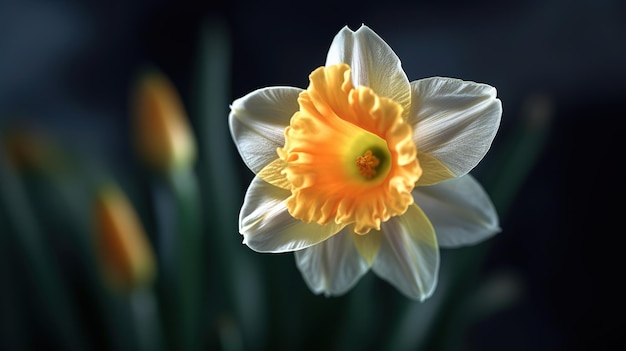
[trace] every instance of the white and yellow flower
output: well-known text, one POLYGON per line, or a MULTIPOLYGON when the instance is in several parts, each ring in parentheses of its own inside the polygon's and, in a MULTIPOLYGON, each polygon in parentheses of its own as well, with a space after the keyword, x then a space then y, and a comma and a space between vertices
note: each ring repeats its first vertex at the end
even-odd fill
POLYGON ((246 193, 239 220, 239 227, 245 244, 255 251, 277 253, 295 251, 296 262, 308 286, 316 293, 336 295, 345 293, 370 269, 409 297, 422 300, 430 296, 436 286, 439 263, 439 247, 453 247, 476 243, 500 231, 497 214, 488 196, 476 180, 468 174, 486 154, 497 132, 502 110, 495 88, 488 85, 448 78, 435 77, 409 82, 398 57, 386 43, 364 24, 356 33, 345 26, 332 41, 325 65, 311 72, 307 90, 291 87, 271 87, 257 90, 233 102, 229 119, 232 136, 243 160, 256 175, 246 193))

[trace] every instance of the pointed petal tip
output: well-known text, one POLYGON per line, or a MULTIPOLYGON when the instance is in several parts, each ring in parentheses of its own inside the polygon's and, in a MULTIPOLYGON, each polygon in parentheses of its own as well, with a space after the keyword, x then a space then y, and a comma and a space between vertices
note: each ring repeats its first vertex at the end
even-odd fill
POLYGON ((432 297, 438 285, 438 273, 434 276, 432 284, 427 288, 429 289, 424 291, 420 290, 415 294, 411 292, 400 289, 397 290, 406 297, 412 300, 418 301, 421 303, 432 297))

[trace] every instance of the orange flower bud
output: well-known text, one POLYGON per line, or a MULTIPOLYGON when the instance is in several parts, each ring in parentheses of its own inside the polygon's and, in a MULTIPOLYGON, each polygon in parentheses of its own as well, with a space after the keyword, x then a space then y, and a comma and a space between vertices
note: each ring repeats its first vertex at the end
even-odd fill
POLYGON ((64 165, 67 161, 59 147, 43 133, 34 129, 21 128, 17 127, 8 131, 3 135, 4 141, 4 147, 6 148, 8 157, 11 163, 18 169, 22 171, 46 171, 58 169, 64 165))
POLYGON ((113 289, 127 292, 148 285, 153 281, 156 274, 156 267, 153 252, 141 222, 131 203, 121 189, 114 185, 108 184, 98 189, 95 200, 94 208, 96 232, 96 249, 99 255, 101 269, 107 282, 113 289))

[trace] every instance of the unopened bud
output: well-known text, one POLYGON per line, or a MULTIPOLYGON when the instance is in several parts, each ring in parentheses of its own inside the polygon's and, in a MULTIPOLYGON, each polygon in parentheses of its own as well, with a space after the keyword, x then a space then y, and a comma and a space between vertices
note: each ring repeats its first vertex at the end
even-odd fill
POLYGON ((138 215, 127 197, 117 186, 109 184, 98 189, 95 200, 95 206, 96 250, 99 255, 100 265, 106 281, 115 290, 127 292, 151 284, 156 274, 156 268, 152 249, 138 215))
POLYGON ((168 172, 178 168, 191 167, 196 157, 196 145, 181 98, 170 80, 160 72, 155 70, 151 70, 142 73, 139 77, 133 92, 133 111, 135 142, 140 159, 150 168, 163 172, 168 172))

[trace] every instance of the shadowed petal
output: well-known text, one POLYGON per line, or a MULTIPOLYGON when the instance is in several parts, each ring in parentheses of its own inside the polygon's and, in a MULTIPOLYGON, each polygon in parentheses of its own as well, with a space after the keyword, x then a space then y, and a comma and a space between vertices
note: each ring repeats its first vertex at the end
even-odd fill
POLYGON ((256 174, 268 164, 277 158, 276 149, 284 145, 284 131, 293 115, 299 108, 297 100, 299 94, 303 89, 288 87, 269 87, 252 92, 243 97, 238 99, 233 102, 229 116, 229 124, 232 137, 241 156, 247 166, 256 174))
POLYGON ((392 218, 382 226, 383 238, 380 249, 372 267, 373 271, 379 276, 390 283, 407 296, 413 299, 418 299, 422 301, 432 294, 436 285, 439 266, 439 251, 434 230, 428 219, 419 207, 412 205, 404 215, 392 218))
POLYGON ((466 245, 475 244, 492 236, 500 231, 498 218, 495 208, 488 195, 481 186, 470 174, 464 176, 439 183, 433 186, 415 188, 413 194, 416 204, 421 207, 428 217, 436 231, 438 244, 442 247, 456 247, 466 245))
POLYGON ((340 295, 346 292, 356 284, 360 277, 368 271, 369 267, 357 250, 353 242, 351 231, 346 228, 320 244, 295 252, 295 257, 297 265, 301 272, 309 288, 314 292, 318 294, 323 293, 327 296, 334 295, 340 295))
POLYGON ((243 243, 258 252, 285 252, 297 250, 319 243, 336 233, 342 228, 332 223, 324 226, 314 223, 305 223, 294 218, 290 215, 285 205, 285 199, 290 195, 290 191, 274 186, 255 176, 247 191, 240 214, 239 227, 240 232, 244 237, 243 243))

